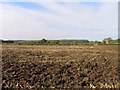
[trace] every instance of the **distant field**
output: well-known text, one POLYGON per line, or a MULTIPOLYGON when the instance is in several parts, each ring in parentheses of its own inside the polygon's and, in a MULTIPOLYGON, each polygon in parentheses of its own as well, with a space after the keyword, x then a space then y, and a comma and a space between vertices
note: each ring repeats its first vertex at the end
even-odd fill
POLYGON ((81 46, 75 45, 62 46, 56 45, 3 45, 2 48, 3 48, 2 53, 2 59, 3 63, 2 70, 2 87, 5 88, 26 88, 30 89, 43 88, 119 88, 120 86, 118 76, 118 46, 116 45, 79 45, 81 46))

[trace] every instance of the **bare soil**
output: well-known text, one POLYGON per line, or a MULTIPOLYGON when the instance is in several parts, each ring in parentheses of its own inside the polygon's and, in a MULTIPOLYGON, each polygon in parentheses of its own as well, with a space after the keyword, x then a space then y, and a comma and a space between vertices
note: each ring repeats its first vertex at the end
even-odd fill
POLYGON ((81 46, 73 45, 69 46, 45 45, 3 45, 2 48, 2 88, 21 89, 19 88, 27 89, 48 88, 54 88, 58 89, 73 88, 119 88, 120 86, 119 80, 118 75, 119 77, 118 60, 118 46, 116 45, 97 45, 99 46, 93 45, 79 45, 81 46))

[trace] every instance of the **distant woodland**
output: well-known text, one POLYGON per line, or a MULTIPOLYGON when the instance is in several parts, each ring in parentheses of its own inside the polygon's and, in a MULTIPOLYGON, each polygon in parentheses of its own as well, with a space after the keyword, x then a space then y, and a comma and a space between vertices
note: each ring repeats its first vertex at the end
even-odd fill
POLYGON ((115 40, 111 39, 113 38, 107 37, 109 38, 106 38, 101 41, 96 41, 82 40, 49 40, 45 39, 37 40, 0 40, 0 43, 5 44, 11 44, 26 45, 95 45, 93 44, 97 45, 112 44, 120 44, 120 38, 115 40))

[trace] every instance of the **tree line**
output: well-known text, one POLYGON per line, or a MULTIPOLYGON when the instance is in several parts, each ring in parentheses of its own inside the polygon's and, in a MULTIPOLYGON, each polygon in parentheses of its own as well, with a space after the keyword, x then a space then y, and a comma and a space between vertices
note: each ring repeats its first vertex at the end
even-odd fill
POLYGON ((120 38, 115 40, 111 39, 113 38, 107 37, 109 38, 106 38, 101 41, 96 41, 82 40, 48 40, 44 39, 38 40, 1 40, 1 43, 5 44, 4 43, 12 44, 27 45, 82 45, 80 44, 85 45, 95 45, 93 44, 99 45, 104 44, 102 45, 107 44, 120 44, 120 38))

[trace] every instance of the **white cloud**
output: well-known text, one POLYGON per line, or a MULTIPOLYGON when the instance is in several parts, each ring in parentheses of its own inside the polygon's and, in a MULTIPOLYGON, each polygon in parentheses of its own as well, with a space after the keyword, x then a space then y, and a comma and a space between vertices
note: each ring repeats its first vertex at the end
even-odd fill
MULTIPOLYGON (((3 10, 1 9, 0 10, 0 28, 1 30, 2 28, 2 14, 3 10)), ((2 31, 0 30, 0 38, 2 37, 2 33, 1 35, 2 31)), ((0 4, 0 9, 1 7, 2 9, 2 4, 0 4)))
POLYGON ((57 2, 118 2, 120 0, 0 0, 0 1, 7 2, 54 2, 52 1, 57 2))
POLYGON ((4 22, 0 22, 0 26, 2 23, 2 38, 5 39, 40 39, 44 38, 51 39, 72 38, 78 38, 97 39, 101 39, 109 36, 117 37, 118 30, 117 29, 118 24, 117 19, 118 21, 117 3, 102 3, 102 5, 96 10, 90 6, 86 7, 85 5, 81 5, 77 3, 75 4, 66 3, 69 5, 61 5, 55 2, 48 3, 42 2, 39 3, 36 3, 50 9, 50 12, 43 12, 39 10, 35 10, 27 9, 20 7, 12 5, 6 4, 3 5, 3 8, 0 7, 0 14, 2 15, 3 21, 4 22), (1 11, 2 9, 2 13, 1 11))

